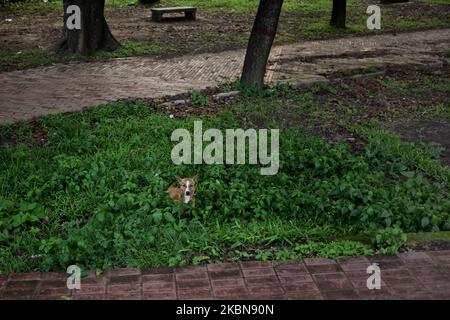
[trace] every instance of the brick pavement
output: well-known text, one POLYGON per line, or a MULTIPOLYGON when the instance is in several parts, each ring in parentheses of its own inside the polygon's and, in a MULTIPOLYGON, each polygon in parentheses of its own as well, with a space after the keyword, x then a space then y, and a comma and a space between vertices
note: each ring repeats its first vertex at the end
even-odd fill
POLYGON ((337 299, 435 299, 450 300, 450 250, 442 251, 403 253, 393 256, 345 257, 334 259, 324 259, 320 258, 269 262, 250 262, 215 264, 180 268, 140 269, 130 268, 105 271, 102 275, 97 277, 93 271, 81 280, 81 290, 68 290, 66 284, 67 273, 35 273, 0 275, 0 300, 21 299, 51 300, 68 299, 108 299, 156 300, 169 299, 292 299, 296 300, 337 299), (366 272, 368 266, 377 262, 381 270, 381 289, 369 290, 365 284, 369 276, 366 272))
MULTIPOLYGON (((181 93, 194 89, 198 90, 236 79, 241 71, 244 55, 244 49, 217 53, 209 53, 183 56, 165 59, 157 59, 153 57, 138 57, 114 59, 103 62, 76 63, 62 64, 19 71, 0 73, 0 124, 21 121, 60 112, 70 112, 124 98, 154 98, 181 93)), ((368 67, 388 66, 392 65, 442 63, 442 58, 438 54, 450 49, 450 28, 393 35, 388 34, 360 37, 353 37, 307 42, 274 47, 268 67, 267 81, 295 81, 307 79, 322 79, 333 72, 368 67)))

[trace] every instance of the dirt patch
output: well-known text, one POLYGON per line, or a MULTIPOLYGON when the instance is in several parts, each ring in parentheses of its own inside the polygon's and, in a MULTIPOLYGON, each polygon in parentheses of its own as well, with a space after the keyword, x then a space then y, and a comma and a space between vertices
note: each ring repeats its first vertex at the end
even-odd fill
POLYGON ((434 120, 426 119, 402 118, 392 120, 384 126, 389 129, 399 134, 405 141, 415 142, 419 141, 433 145, 442 149, 440 156, 443 164, 450 166, 450 120, 442 119, 432 119, 434 120))
POLYGON ((450 68, 447 66, 441 69, 433 71, 419 70, 411 68, 391 68, 387 70, 385 75, 359 79, 346 79, 333 86, 335 90, 333 92, 325 91, 317 96, 318 102, 323 104, 328 103, 330 108, 334 110, 344 108, 348 108, 356 112, 350 117, 350 122, 355 123, 361 122, 374 117, 387 120, 391 117, 394 111, 400 111, 404 113, 412 113, 440 104, 445 104, 450 101, 448 93, 443 91, 436 90, 431 87, 424 86, 425 79, 430 76, 449 79, 450 77, 450 68))
POLYGON ((433 251, 446 250, 450 250, 450 240, 432 240, 434 241, 425 242, 407 246, 409 247, 409 248, 414 250, 415 251, 433 251))
POLYGON ((33 145, 43 145, 48 141, 48 137, 46 132, 40 125, 38 121, 29 121, 26 126, 30 127, 30 134, 26 136, 19 135, 19 128, 20 124, 15 124, 7 129, 3 129, 7 132, 0 132, 0 147, 12 144, 23 143, 30 146, 33 145))
MULTIPOLYGON (((385 75, 358 79, 345 79, 335 84, 331 85, 332 89, 319 90, 315 95, 316 102, 327 107, 323 110, 330 111, 334 114, 341 114, 351 110, 347 120, 351 123, 363 123, 372 118, 377 118, 386 123, 386 128, 399 133, 406 141, 421 141, 445 148, 441 155, 444 164, 450 165, 450 120, 444 119, 436 119, 420 118, 420 111, 426 110, 440 104, 448 104, 450 100, 448 93, 444 91, 434 89, 430 84, 424 85, 425 79, 446 79, 450 78, 448 66, 441 69, 432 71, 418 70, 411 68, 391 68, 387 70, 385 75), (419 118, 411 119, 394 117, 398 114, 414 114, 419 118)), ((354 152, 358 153, 363 150, 365 142, 337 125, 333 119, 324 126, 326 130, 322 130, 322 136, 331 143, 346 141, 351 144, 354 152)))
MULTIPOLYGON (((151 21, 150 5, 140 5, 142 6, 110 7, 105 8, 105 16, 113 34, 121 43, 134 42, 164 43, 169 45, 175 45, 174 50, 185 53, 204 51, 208 49, 229 49, 236 45, 236 37, 245 36, 249 33, 252 21, 252 17, 244 15, 239 15, 228 13, 211 13, 200 9, 196 22, 169 16, 161 23, 151 21), (214 47, 210 46, 212 41, 214 47)), ((27 48, 43 47, 51 50, 62 34, 62 21, 61 14, 53 9, 49 12, 33 12, 31 20, 29 15, 16 11, 0 10, 0 41, 3 51, 17 51, 27 48), (6 21, 5 19, 12 19, 11 23, 6 21)))
MULTIPOLYGON (((150 8, 156 6, 162 6, 162 4, 118 7, 106 7, 105 16, 114 35, 121 43, 136 42, 162 43, 173 47, 174 53, 188 53, 230 49, 245 46, 253 23, 254 13, 237 13, 230 10, 216 13, 199 8, 196 22, 182 19, 168 19, 160 23, 151 21, 150 16, 150 8)), ((2 7, 0 11, 0 43, 3 51, 14 52, 28 48, 42 47, 50 50, 62 34, 62 12, 53 7, 21 11, 17 9, 13 10, 7 7, 2 7), (13 19, 8 23, 6 19, 13 19)), ((307 39, 301 31, 312 21, 320 21, 324 19, 324 12, 299 11, 283 12, 281 16, 279 30, 276 42, 282 43, 307 39)), ((428 17, 445 20, 449 5, 411 3, 403 6, 383 6, 396 20, 428 17)), ((349 23, 361 23, 359 15, 349 14, 349 23)), ((320 37, 336 37, 340 35, 325 34, 320 37)), ((359 9, 350 8, 358 13, 359 9)))

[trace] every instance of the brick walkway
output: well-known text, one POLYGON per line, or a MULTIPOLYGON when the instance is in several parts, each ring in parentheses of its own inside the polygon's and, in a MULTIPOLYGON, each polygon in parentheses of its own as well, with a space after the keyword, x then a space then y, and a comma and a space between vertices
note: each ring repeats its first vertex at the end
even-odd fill
MULTIPOLYGON (((238 78, 242 67, 244 50, 237 50, 217 53, 190 55, 167 59, 158 59, 150 57, 139 57, 115 59, 105 62, 77 63, 63 64, 12 72, 0 73, 0 124, 25 120, 54 113, 74 111, 122 98, 154 98, 181 93, 194 89, 198 90, 238 78)), ((310 79, 322 79, 331 72, 356 69, 364 67, 376 67, 392 65, 442 63, 442 59, 437 54, 450 49, 450 29, 442 29, 393 35, 387 34, 362 37, 350 37, 337 39, 305 42, 276 47, 272 51, 267 76, 267 81, 286 81, 310 79)))
POLYGON ((252 262, 217 264, 176 269, 156 269, 152 270, 128 269, 111 270, 98 277, 92 272, 81 280, 81 290, 68 290, 66 284, 67 273, 37 273, 0 275, 0 299, 181 299, 351 299, 441 299, 450 300, 450 250, 448 251, 420 252, 387 256, 357 257, 330 259, 308 259, 291 261, 267 262, 252 262), (367 279, 370 275, 366 273, 367 267, 373 263, 378 263, 381 270, 381 290, 368 290, 366 284, 367 279))

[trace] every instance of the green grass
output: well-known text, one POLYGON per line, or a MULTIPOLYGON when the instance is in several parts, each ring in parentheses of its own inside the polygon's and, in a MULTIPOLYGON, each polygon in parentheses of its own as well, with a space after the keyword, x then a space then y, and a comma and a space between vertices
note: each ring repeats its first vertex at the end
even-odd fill
MULTIPOLYGON (((371 31, 367 29, 366 24, 367 15, 365 6, 358 0, 348 0, 347 29, 337 29, 329 25, 330 14, 332 1, 326 0, 309 1, 305 0, 285 0, 283 7, 283 14, 281 18, 276 42, 282 43, 312 39, 319 39, 354 34, 369 34, 380 33, 395 30, 411 30, 446 27, 450 27, 450 16, 445 14, 445 9, 442 16, 411 12, 399 17, 399 11, 398 6, 385 7, 382 13, 382 29, 371 31)), ((124 43, 124 47, 113 53, 98 53, 97 56, 114 58, 141 55, 157 55, 167 52, 191 52, 192 46, 196 50, 205 51, 221 49, 232 47, 243 47, 247 44, 252 21, 258 5, 259 0, 168 0, 159 2, 163 5, 193 5, 198 7, 200 11, 231 14, 242 20, 238 23, 243 26, 237 30, 228 31, 220 34, 216 32, 192 31, 192 43, 182 43, 178 40, 157 39, 149 41, 124 43), (242 28, 248 31, 242 32, 242 28)), ((59 62, 63 63, 72 60, 80 60, 80 57, 72 56, 61 57, 50 53, 42 49, 28 48, 23 50, 21 54, 14 52, 0 51, 0 70, 23 69, 59 62)), ((26 16, 55 14, 62 11, 61 1, 54 1, 46 3, 39 1, 26 1, 8 4, 5 9, 12 13, 25 14, 26 16)), ((125 6, 139 6, 138 2, 134 0, 110 0, 106 2, 109 10, 118 10, 125 6)), ((423 1, 421 2, 448 4, 448 1, 423 1)))
POLYGON ((415 2, 425 3, 432 4, 437 4, 448 5, 450 4, 450 0, 415 0, 415 2))
POLYGON ((95 58, 113 58, 133 56, 156 55, 164 54, 168 54, 173 53, 175 49, 172 45, 160 42, 130 42, 122 45, 122 47, 117 50, 113 52, 108 52, 104 51, 96 52, 94 55, 95 58))
POLYGON ((43 66, 51 64, 59 60, 49 55, 48 51, 40 48, 28 48, 17 52, 0 52, 0 71, 9 69, 10 67, 14 67, 20 69, 24 69, 32 67, 43 66))
MULTIPOLYGON (((348 128, 360 136, 368 140, 373 144, 372 148, 375 153, 380 152, 384 153, 383 149, 387 149, 389 154, 394 154, 402 159, 396 159, 404 165, 406 170, 410 168, 418 169, 425 174, 447 185, 450 183, 450 171, 447 167, 443 167, 440 163, 438 158, 439 152, 437 149, 427 145, 425 149, 411 143, 402 142, 399 136, 384 129, 376 122, 374 122, 369 125, 356 125, 348 128)), ((385 160, 389 162, 390 158, 385 160)))
POLYGON ((34 67, 44 66, 56 63, 66 63, 70 61, 93 61, 101 59, 118 58, 122 57, 154 55, 170 54, 176 51, 173 45, 161 42, 156 41, 152 42, 132 42, 124 43, 121 48, 113 52, 99 51, 90 56, 70 55, 53 54, 42 48, 35 48, 25 49, 18 52, 0 52, 0 71, 8 70, 12 68, 23 69, 34 67))
POLYGON ((78 113, 51 116, 40 120, 33 126, 28 123, 0 127, 0 135, 6 142, 13 138, 19 141, 0 145, 0 272, 43 270, 64 270, 70 263, 92 269, 129 266, 138 267, 174 266, 219 261, 285 259, 315 256, 333 257, 343 255, 371 254, 375 251, 374 246, 342 237, 383 230, 382 236, 395 244, 397 233, 386 228, 395 226, 405 232, 450 230, 448 187, 449 169, 438 164, 433 150, 423 151, 423 147, 401 142, 397 137, 380 130, 374 124, 351 127, 368 141, 363 153, 355 156, 347 143, 331 145, 315 134, 306 130, 299 131, 303 124, 286 124, 284 119, 332 119, 331 113, 313 99, 322 88, 314 88, 304 93, 291 90, 286 86, 279 86, 273 90, 260 93, 250 90, 243 93, 247 96, 213 118, 170 119, 167 115, 153 113, 149 106, 139 102, 117 103, 78 113), (194 120, 202 119, 204 128, 212 127, 220 129, 250 127, 281 128, 280 147, 280 172, 274 176, 260 176, 259 166, 241 165, 210 165, 175 166, 170 159, 172 130, 179 128, 192 130, 194 120), (199 175, 195 207, 182 214, 179 207, 169 199, 165 192, 176 176, 188 176, 199 175), (43 146, 33 142, 36 127, 49 138, 43 146))
POLYGON ((443 232, 429 233, 414 233, 408 234, 408 241, 410 242, 417 243, 429 241, 444 240, 450 240, 450 232, 446 231, 441 231, 443 232))

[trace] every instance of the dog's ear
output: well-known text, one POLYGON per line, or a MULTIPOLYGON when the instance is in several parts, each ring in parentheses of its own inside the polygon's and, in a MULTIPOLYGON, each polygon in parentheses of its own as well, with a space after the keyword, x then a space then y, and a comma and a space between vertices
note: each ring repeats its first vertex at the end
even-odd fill
POLYGON ((195 184, 197 182, 197 178, 198 176, 197 175, 191 178, 194 182, 195 184))
POLYGON ((178 183, 181 184, 182 184, 182 178, 181 178, 177 176, 175 177, 178 183))

